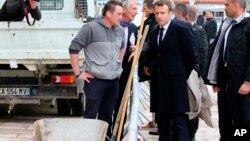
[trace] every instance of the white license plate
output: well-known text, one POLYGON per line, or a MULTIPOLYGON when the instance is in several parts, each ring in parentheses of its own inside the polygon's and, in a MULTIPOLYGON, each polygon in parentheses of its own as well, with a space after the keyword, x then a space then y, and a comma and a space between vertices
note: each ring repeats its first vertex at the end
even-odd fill
POLYGON ((0 95, 30 95, 30 88, 0 88, 0 95))

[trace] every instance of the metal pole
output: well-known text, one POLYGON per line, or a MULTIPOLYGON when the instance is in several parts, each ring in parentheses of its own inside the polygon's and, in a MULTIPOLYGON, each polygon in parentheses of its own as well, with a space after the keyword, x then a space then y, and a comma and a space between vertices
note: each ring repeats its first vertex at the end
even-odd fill
POLYGON ((137 141, 138 127, 137 122, 138 124, 139 110, 139 96, 140 88, 138 76, 138 65, 136 65, 135 71, 133 77, 133 91, 131 101, 130 118, 129 122, 128 133, 128 141, 137 141))

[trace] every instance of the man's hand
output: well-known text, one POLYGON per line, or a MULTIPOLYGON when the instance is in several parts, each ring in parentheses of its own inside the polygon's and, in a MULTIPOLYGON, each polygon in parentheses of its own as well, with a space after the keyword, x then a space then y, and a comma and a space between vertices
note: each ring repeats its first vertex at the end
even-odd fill
POLYGON ((128 60, 128 62, 130 62, 134 56, 135 54, 135 52, 132 52, 129 57, 128 60))
POLYGON ((216 86, 212 86, 212 89, 214 93, 218 93, 220 89, 220 88, 216 86))
POLYGON ((250 83, 248 82, 244 82, 241 86, 238 92, 238 93, 242 95, 246 95, 249 94, 250 90, 250 83))
POLYGON ((151 76, 151 74, 149 70, 149 67, 144 66, 144 72, 147 76, 151 76))
POLYGON ((32 9, 34 9, 38 6, 37 5, 35 0, 29 0, 29 1, 31 8, 32 9))
POLYGON ((130 47, 130 51, 131 53, 129 57, 128 62, 130 62, 134 56, 135 54, 136 46, 135 45, 131 45, 130 47))
POLYGON ((130 52, 134 52, 136 48, 136 46, 135 45, 131 45, 130 48, 130 52))
POLYGON ((90 83, 89 77, 91 79, 95 78, 94 77, 94 75, 90 73, 84 72, 80 74, 78 78, 79 79, 84 80, 88 83, 90 83))

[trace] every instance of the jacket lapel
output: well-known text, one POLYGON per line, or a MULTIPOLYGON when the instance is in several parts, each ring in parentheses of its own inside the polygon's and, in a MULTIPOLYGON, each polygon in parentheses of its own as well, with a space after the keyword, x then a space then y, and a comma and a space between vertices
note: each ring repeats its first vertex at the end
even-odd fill
POLYGON ((153 31, 153 43, 156 43, 156 47, 159 48, 158 40, 159 26, 157 26, 157 31, 156 29, 154 33, 153 31))

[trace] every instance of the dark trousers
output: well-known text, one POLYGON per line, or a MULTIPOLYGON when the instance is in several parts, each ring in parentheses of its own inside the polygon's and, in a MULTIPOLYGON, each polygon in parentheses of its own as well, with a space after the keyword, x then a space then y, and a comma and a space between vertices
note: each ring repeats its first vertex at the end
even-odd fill
MULTIPOLYGON (((221 80, 218 82, 219 84, 220 89, 217 95, 218 113, 219 127, 220 137, 220 141, 230 141, 230 134, 232 126, 232 120, 230 111, 229 106, 229 98, 226 88, 227 90, 227 68, 223 66, 221 66, 219 71, 218 74, 220 74, 219 78, 217 79, 221 80)), ((220 54, 224 53, 222 52, 224 51, 220 51, 220 54)), ((222 48, 221 50, 223 50, 222 48)), ((223 63, 224 65, 224 62, 223 63)))
MULTIPOLYGON (((127 66, 124 70, 123 68, 123 71, 120 77, 119 82, 119 91, 118 95, 117 100, 114 111, 113 120, 116 121, 118 115, 119 109, 121 105, 122 100, 126 86, 128 79, 130 71, 130 67, 127 66)), ((121 135, 123 135, 124 127, 126 120, 126 115, 125 113, 124 122, 120 125, 124 126, 122 128, 121 134, 122 133, 121 135)))
POLYGON ((189 141, 188 128, 188 117, 185 113, 171 114, 161 113, 157 113, 158 128, 159 134, 159 141, 189 141))
POLYGON ((232 127, 232 121, 231 116, 229 110, 228 98, 228 94, 225 92, 225 88, 221 88, 217 95, 218 95, 218 101, 217 99, 218 105, 218 110, 219 124, 220 140, 221 141, 229 141, 230 139, 230 131, 232 127))
POLYGON ((189 139, 192 141, 195 137, 195 135, 198 129, 199 125, 199 117, 198 116, 194 118, 190 120, 189 120, 188 124, 189 134, 189 139))
POLYGON ((122 99, 124 94, 125 86, 126 88, 127 79, 123 80, 124 79, 120 78, 119 83, 119 92, 117 98, 116 105, 115 106, 113 118, 114 120, 115 121, 118 115, 119 109, 121 105, 122 99))
POLYGON ((115 105, 118 92, 118 79, 112 80, 104 80, 96 78, 95 78, 90 81, 90 83, 85 82, 84 86, 84 90, 86 97, 86 109, 84 113, 84 118, 88 118, 93 119, 97 118, 101 120, 106 121, 109 125, 107 134, 110 138, 111 137, 112 117, 113 112, 115 105))

